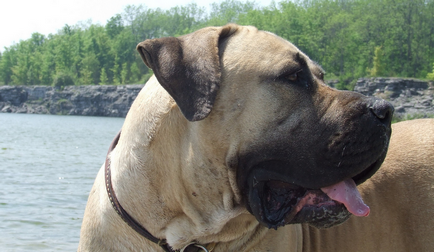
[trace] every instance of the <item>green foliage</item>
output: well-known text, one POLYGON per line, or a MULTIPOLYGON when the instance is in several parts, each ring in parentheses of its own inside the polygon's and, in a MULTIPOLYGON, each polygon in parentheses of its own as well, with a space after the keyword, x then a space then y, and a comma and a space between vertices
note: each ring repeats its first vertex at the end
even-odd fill
POLYGON ((343 77, 339 77, 338 80, 339 80, 337 84, 336 82, 335 88, 342 90, 350 90, 350 91, 354 90, 355 85, 357 81, 357 79, 352 79, 351 76, 346 77, 348 78, 343 77))
POLYGON ((434 80, 434 62, 433 64, 433 69, 431 73, 428 73, 426 78, 430 80, 434 80))
POLYGON ((113 77, 113 84, 118 85, 120 84, 120 72, 119 68, 120 68, 118 63, 117 62, 116 60, 115 63, 112 69, 111 69, 113 77))
POLYGON ((213 25, 224 25, 228 23, 236 23, 240 15, 246 14, 253 10, 255 6, 254 2, 250 2, 248 1, 244 2, 233 0, 226 0, 226 1, 211 3, 211 10, 209 20, 208 22, 213 25))
POLYGON ((101 85, 105 85, 108 84, 108 79, 105 68, 102 68, 100 78, 100 83, 101 85))
POLYGON ((105 27, 107 34, 111 39, 115 38, 124 28, 121 15, 120 14, 116 14, 116 15, 110 18, 105 27))
POLYGON ((1 80, 5 85, 12 84, 12 68, 16 63, 16 50, 13 45, 10 47, 5 49, 5 50, 0 61, 0 76, 1 80))
POLYGON ((130 83, 136 83, 140 80, 141 76, 140 70, 136 62, 135 62, 131 65, 130 70, 130 83))
POLYGON ((67 73, 77 85, 92 84, 110 84, 143 83, 153 74, 143 63, 135 50, 137 44, 146 39, 169 36, 179 36, 209 25, 224 25, 229 22, 245 25, 254 25, 260 29, 272 32, 292 42, 312 59, 322 65, 328 74, 338 81, 336 87, 351 90, 356 79, 367 75, 424 78, 434 78, 434 71, 431 67, 434 57, 434 0, 341 0, 337 1, 325 0, 282 0, 260 8, 253 1, 223 0, 212 4, 209 14, 204 8, 193 3, 165 10, 148 8, 144 6, 127 6, 123 13, 114 15, 104 25, 81 23, 72 26, 67 24, 56 34, 44 35, 35 33, 28 39, 5 48, 0 56, 0 84, 11 85, 49 85, 55 81, 59 73, 67 73))
POLYGON ((434 118, 434 114, 417 113, 415 114, 407 114, 403 116, 401 116, 393 115, 392 122, 393 123, 397 123, 397 122, 410 120, 426 118, 434 118))
POLYGON ((70 73, 62 72, 58 72, 54 77, 53 83, 52 85, 57 88, 59 89, 63 89, 66 86, 74 85, 74 81, 73 78, 70 73))
POLYGON ((373 68, 369 69, 369 75, 373 77, 383 76, 384 78, 385 74, 384 58, 384 54, 381 46, 376 46, 375 49, 373 61, 373 68))
POLYGON ((128 82, 129 76, 129 72, 128 65, 126 62, 122 64, 121 77, 122 84, 127 84, 128 82))
POLYGON ((141 80, 139 80, 143 83, 146 83, 152 76, 153 75, 153 71, 151 70, 150 69, 149 73, 146 74, 142 76, 141 80))

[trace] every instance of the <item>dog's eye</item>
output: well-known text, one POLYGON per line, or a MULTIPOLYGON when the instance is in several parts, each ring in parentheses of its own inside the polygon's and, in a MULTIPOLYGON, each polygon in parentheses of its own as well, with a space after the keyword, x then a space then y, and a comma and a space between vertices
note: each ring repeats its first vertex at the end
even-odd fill
POLYGON ((293 82, 297 80, 299 76, 299 75, 302 70, 299 70, 286 76, 284 77, 288 80, 293 82))
POLYGON ((287 78, 287 79, 291 81, 296 81, 298 77, 298 73, 294 73, 285 77, 287 78))

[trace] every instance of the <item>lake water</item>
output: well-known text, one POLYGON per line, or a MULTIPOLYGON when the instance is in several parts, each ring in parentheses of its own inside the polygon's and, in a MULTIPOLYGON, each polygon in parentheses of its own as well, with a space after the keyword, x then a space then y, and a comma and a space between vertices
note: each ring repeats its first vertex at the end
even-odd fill
POLYGON ((79 239, 80 228, 88 195, 98 171, 105 159, 105 155, 112 140, 123 124, 124 118, 118 118, 64 116, 21 114, 0 114, 0 251, 4 252, 13 251, 76 251, 79 239))

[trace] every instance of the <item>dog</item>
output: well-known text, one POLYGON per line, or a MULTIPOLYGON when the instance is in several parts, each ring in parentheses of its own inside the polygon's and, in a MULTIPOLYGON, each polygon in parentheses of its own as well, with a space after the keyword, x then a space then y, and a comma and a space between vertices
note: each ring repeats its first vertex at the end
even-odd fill
MULTIPOLYGON (((146 40, 138 44, 137 49, 144 62, 154 73, 131 106, 121 131, 112 144, 105 163, 99 172, 89 196, 83 220, 78 251, 318 251, 345 251, 333 246, 351 247, 352 239, 360 239, 358 251, 365 251, 363 246, 378 248, 374 243, 390 243, 385 231, 383 239, 375 236, 376 228, 387 223, 393 231, 400 219, 392 219, 400 212, 395 201, 384 209, 382 199, 389 199, 399 193, 402 203, 411 202, 405 191, 394 191, 391 185, 411 191, 412 182, 406 183, 407 177, 397 174, 396 178, 388 179, 388 171, 401 164, 386 160, 388 166, 377 172, 386 157, 390 139, 393 108, 388 102, 353 92, 336 90, 325 85, 323 69, 291 43, 269 32, 260 31, 253 27, 231 24, 221 27, 208 27, 178 38, 170 37, 146 40), (352 232, 352 228, 373 232, 369 234, 352 232), (363 189, 359 191, 356 187, 360 183, 363 189), (385 184, 377 187, 376 182, 385 184)), ((396 238, 401 243, 400 237, 414 231, 409 237, 416 239, 419 233, 409 222, 396 238)), ((401 145, 391 159, 404 153, 406 158, 410 156, 401 145)), ((416 223, 427 220, 425 213, 416 213, 421 215, 416 223)), ((428 192, 421 189, 419 193, 426 196, 428 192)))

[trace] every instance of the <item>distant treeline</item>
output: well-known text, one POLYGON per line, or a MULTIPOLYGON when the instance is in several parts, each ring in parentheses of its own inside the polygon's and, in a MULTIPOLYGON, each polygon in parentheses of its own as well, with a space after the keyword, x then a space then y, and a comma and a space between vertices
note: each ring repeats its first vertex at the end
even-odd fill
POLYGON ((56 34, 44 35, 35 33, 28 39, 7 47, 0 56, 0 85, 52 85, 117 84, 144 83, 151 74, 134 49, 138 43, 146 39, 167 36, 177 36, 189 33, 206 26, 224 25, 230 22, 242 25, 252 25, 264 30, 270 31, 292 42, 313 59, 323 66, 327 73, 326 78, 339 80, 339 88, 350 88, 351 81, 364 76, 387 76, 425 78, 433 71, 434 55, 434 0, 300 0, 276 2, 266 7, 259 7, 253 2, 244 2, 233 0, 228 0, 212 4, 209 12, 195 4, 175 7, 168 10, 152 9, 142 6, 128 6, 122 14, 118 14, 109 19, 105 25, 80 23, 74 26, 66 25, 56 34))

